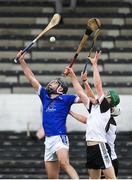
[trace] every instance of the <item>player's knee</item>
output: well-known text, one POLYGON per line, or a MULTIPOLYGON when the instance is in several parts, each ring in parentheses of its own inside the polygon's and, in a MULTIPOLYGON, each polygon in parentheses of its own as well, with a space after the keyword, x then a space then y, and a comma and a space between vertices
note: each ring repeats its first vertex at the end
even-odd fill
POLYGON ((107 168, 109 169, 105 169, 103 172, 105 176, 106 179, 117 179, 115 175, 114 170, 113 168, 107 168))
POLYGON ((60 160, 60 166, 65 169, 70 165, 68 161, 66 160, 60 160))

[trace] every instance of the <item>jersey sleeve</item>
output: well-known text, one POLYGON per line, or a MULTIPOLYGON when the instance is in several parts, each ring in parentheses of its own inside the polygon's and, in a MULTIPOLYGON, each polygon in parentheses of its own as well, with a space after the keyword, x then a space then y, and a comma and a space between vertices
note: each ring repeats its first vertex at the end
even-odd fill
POLYGON ((100 107, 101 113, 103 113, 109 110, 110 109, 110 105, 105 97, 103 97, 102 102, 101 100, 100 107))
POLYGON ((40 85, 37 93, 39 96, 41 100, 42 101, 46 94, 46 92, 45 88, 40 85))
POLYGON ((108 132, 111 124, 115 126, 116 128, 117 125, 115 120, 113 116, 111 116, 105 128, 105 131, 108 132))
POLYGON ((91 113, 92 103, 88 98, 88 101, 86 105, 85 106, 89 113, 91 113))
POLYGON ((79 97, 75 95, 67 95, 66 98, 66 102, 70 105, 74 104, 72 103, 77 103, 79 99, 79 97))

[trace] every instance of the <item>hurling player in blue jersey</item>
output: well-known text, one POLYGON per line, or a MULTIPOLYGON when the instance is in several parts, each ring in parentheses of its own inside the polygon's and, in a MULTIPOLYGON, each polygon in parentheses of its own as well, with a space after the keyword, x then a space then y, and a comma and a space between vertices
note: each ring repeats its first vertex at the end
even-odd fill
MULTIPOLYGON (((34 142, 38 142, 40 140, 45 137, 45 133, 43 127, 40 127, 35 134, 31 134, 30 137, 34 142)), ((77 113, 70 110, 69 115, 70 115, 76 120, 82 123, 86 124, 87 117, 83 115, 77 113)))
POLYGON ((46 88, 42 87, 31 70, 28 66, 24 59, 24 55, 21 56, 22 51, 20 51, 17 55, 18 58, 19 56, 19 61, 25 75, 35 90, 38 94, 41 100, 43 107, 43 126, 45 134, 45 151, 44 158, 46 170, 49 179, 58 179, 59 177, 59 168, 61 167, 66 171, 70 178, 75 179, 79 179, 78 175, 74 168, 70 165, 69 158, 69 143, 67 135, 66 126, 66 118, 70 110, 72 104, 75 103, 79 102, 79 98, 77 96, 73 95, 66 95, 68 89, 66 85, 61 79, 57 79, 52 81, 48 84, 46 88))

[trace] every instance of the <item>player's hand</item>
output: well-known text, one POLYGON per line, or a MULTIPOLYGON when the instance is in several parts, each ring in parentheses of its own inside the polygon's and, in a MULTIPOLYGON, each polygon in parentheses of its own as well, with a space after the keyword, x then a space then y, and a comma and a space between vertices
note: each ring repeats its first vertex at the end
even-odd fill
POLYGON ((64 71, 64 75, 66 76, 73 77, 75 74, 73 70, 73 69, 68 66, 67 66, 64 71))
POLYGON ((73 115, 71 114, 73 113, 70 109, 69 114, 69 115, 73 115))
POLYGON ((92 64, 92 65, 97 64, 97 62, 99 59, 101 55, 101 51, 97 52, 96 50, 96 53, 94 57, 95 58, 89 57, 88 58, 92 64))
POLYGON ((22 54, 22 50, 21 50, 17 53, 17 57, 19 60, 20 61, 26 59, 24 58, 25 54, 26 53, 22 54))
POLYGON ((83 82, 87 81, 88 79, 87 73, 85 72, 86 73, 81 72, 81 78, 83 82))
POLYGON ((64 69, 63 75, 64 73, 64 76, 68 76, 69 73, 68 66, 64 69))

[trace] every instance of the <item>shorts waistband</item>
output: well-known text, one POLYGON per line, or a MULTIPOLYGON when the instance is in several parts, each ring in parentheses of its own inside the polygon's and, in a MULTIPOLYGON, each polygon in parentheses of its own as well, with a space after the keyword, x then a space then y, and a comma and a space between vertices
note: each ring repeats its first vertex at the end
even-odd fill
POLYGON ((89 141, 86 142, 87 146, 92 146, 100 144, 101 142, 89 141))
POLYGON ((64 134, 65 135, 45 135, 45 137, 54 137, 61 136, 59 137, 64 136, 68 136, 64 134))

